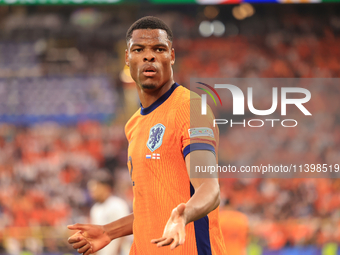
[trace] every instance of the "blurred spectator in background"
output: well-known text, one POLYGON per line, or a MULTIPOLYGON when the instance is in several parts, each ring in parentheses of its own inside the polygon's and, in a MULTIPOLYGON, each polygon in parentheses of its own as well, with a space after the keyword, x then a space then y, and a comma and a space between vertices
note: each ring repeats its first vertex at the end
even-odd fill
POLYGON ((224 203, 225 205, 220 207, 220 223, 222 232, 227 250, 227 254, 236 255, 246 255, 247 244, 248 234, 248 219, 246 215, 238 211, 234 210, 230 206, 228 198, 224 203))
MULTIPOLYGON (((118 197, 113 195, 114 181, 113 176, 103 169, 96 171, 92 179, 88 183, 88 188, 92 199, 96 202, 91 209, 90 214, 91 222, 92 224, 103 225, 109 223, 125 216, 129 214, 129 209, 127 203, 122 199, 118 197)), ((122 255, 128 254, 129 249, 131 245, 126 238, 121 238, 113 240, 109 245, 95 254, 99 255, 122 255), (128 250, 124 252, 124 246, 127 246, 128 250)))

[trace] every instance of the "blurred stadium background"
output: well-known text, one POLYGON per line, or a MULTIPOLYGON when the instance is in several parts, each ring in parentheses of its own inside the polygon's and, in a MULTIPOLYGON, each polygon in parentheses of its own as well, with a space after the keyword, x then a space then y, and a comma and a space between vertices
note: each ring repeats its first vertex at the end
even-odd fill
MULTIPOLYGON (((86 186, 91 174, 99 168, 107 168, 113 173, 117 182, 116 193, 127 201, 131 208, 133 194, 127 167, 127 144, 124 132, 124 124, 138 107, 139 101, 128 70, 124 66, 125 34, 128 27, 137 19, 146 15, 153 15, 161 18, 172 27, 175 37, 176 63, 174 67, 175 81, 188 87, 191 77, 259 77, 340 78, 340 5, 333 3, 308 3, 304 0, 298 1, 284 0, 280 3, 302 2, 306 4, 242 3, 238 1, 215 1, 232 3, 228 5, 207 5, 213 1, 188 1, 179 5, 175 3, 155 4, 163 1, 121 1, 117 4, 110 4, 117 1, 83 1, 1 0, 0 11, 0 254, 26 255, 33 254, 57 255, 75 253, 67 243, 68 231, 65 225, 77 222, 88 222, 92 203, 86 186)), ((228 201, 228 207, 243 212, 248 216, 249 234, 246 244, 248 255, 275 254, 315 254, 329 255, 340 254, 340 179, 223 179, 221 194, 223 201, 228 201)), ((329 120, 327 129, 322 131, 335 134, 331 143, 326 139, 313 140, 307 145, 316 147, 314 156, 337 161, 340 157, 340 122, 338 97, 334 97, 333 119, 329 120)), ((234 144, 228 133, 220 140, 229 141, 240 156, 251 136, 234 144)), ((282 148, 292 141, 291 134, 284 134, 282 148)), ((324 103, 321 98, 318 103, 321 108, 324 103)), ((289 155, 284 158, 289 163, 289 155)))

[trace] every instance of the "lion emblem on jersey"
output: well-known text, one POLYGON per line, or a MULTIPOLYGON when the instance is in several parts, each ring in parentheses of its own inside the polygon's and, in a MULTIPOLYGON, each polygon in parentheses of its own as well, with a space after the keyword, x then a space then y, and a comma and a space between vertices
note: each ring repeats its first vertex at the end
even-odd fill
POLYGON ((147 147, 151 150, 149 151, 153 152, 161 146, 165 130, 165 126, 164 125, 159 123, 160 124, 157 124, 151 128, 149 134, 149 138, 147 142, 147 147))

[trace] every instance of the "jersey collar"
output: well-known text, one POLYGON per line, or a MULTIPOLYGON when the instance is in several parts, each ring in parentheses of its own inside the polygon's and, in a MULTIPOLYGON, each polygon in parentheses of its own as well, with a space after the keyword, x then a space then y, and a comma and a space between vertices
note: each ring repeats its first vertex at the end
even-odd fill
POLYGON ((175 82, 170 89, 159 98, 152 104, 149 107, 143 108, 141 104, 140 103, 141 108, 140 113, 142 115, 146 115, 152 112, 153 111, 170 97, 173 92, 179 85, 179 84, 175 82))

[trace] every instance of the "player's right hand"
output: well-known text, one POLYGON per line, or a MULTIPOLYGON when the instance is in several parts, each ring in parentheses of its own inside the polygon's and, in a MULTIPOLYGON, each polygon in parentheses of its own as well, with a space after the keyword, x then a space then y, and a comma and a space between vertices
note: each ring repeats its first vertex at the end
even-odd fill
POLYGON ((74 249, 77 249, 77 252, 81 254, 88 255, 96 252, 104 247, 110 243, 111 241, 103 226, 98 225, 86 224, 76 224, 67 226, 71 230, 79 230, 69 238, 68 241, 72 245, 74 249))

